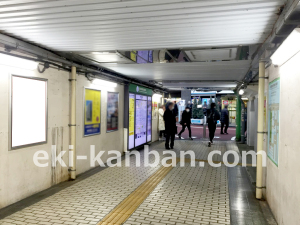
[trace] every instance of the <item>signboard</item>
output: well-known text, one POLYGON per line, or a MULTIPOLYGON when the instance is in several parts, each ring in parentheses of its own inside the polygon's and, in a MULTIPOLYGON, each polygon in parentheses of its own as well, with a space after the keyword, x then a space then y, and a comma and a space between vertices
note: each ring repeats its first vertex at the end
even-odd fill
POLYGON ((280 92, 280 78, 278 78, 270 83, 269 86, 268 110, 268 156, 275 165, 278 166, 278 160, 279 140, 279 127, 280 123, 279 119, 279 114, 280 92))
POLYGON ((107 95, 107 132, 110 132, 118 130, 118 113, 119 97, 119 93, 112 92, 108 92, 107 95))
POLYGON ((135 146, 139 146, 146 143, 147 141, 147 100, 147 96, 140 95, 136 95, 136 105, 135 132, 135 146))
POLYGON ((130 84, 129 87, 129 91, 130 93, 134 93, 143 95, 152 96, 153 92, 152 90, 144 87, 132 84, 130 84))
POLYGON ((148 99, 147 110, 148 110, 147 117, 147 142, 150 142, 152 139, 152 97, 149 97, 148 95, 148 99))
POLYGON ((152 117, 153 119, 157 119, 158 104, 158 102, 152 102, 152 117))
POLYGON ((11 112, 11 149, 14 149, 27 146, 38 144, 42 144, 47 143, 47 80, 45 79, 29 77, 24 77, 16 75, 11 75, 11 104, 10 108, 11 112))
POLYGON ((84 101, 84 136, 88 136, 93 135, 100 134, 100 124, 101 112, 100 114, 101 108, 101 91, 87 88, 85 88, 84 101))
POLYGON ((140 146, 152 140, 152 90, 147 88, 131 84, 129 86, 129 118, 128 141, 128 149, 132 149, 140 146))

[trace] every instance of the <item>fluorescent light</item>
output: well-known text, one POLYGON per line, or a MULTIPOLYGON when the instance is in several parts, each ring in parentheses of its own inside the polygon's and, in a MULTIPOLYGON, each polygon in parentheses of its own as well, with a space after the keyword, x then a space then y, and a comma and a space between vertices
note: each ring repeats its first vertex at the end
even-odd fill
POLYGON ((243 100, 248 101, 250 99, 246 98, 240 98, 243 100))
POLYGON ((98 85, 107 87, 111 87, 113 88, 117 87, 117 83, 115 83, 103 80, 97 79, 95 79, 91 82, 95 85, 98 85))
POLYGON ((272 63, 275 65, 281 66, 296 54, 300 51, 300 28, 296 28, 286 39, 271 57, 272 63))
POLYGON ((239 90, 239 95, 243 95, 244 94, 244 90, 242 89, 239 90))
POLYGON ((161 98, 163 96, 160 94, 155 94, 154 93, 153 98, 161 98))
POLYGON ((11 67, 16 67, 24 69, 33 70, 37 69, 38 63, 36 62, 24 59, 0 53, 0 64, 11 67))

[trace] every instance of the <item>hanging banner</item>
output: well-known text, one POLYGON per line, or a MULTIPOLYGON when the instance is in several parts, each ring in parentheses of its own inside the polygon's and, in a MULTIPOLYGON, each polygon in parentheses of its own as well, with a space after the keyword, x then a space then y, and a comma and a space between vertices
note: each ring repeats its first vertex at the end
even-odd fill
POLYGON ((101 91, 87 88, 85 88, 84 92, 84 136, 88 136, 93 135, 100 134, 100 128, 101 108, 101 91))
POLYGON ((279 139, 279 125, 280 123, 279 118, 279 114, 280 92, 280 78, 275 79, 277 80, 272 81, 269 85, 269 89, 268 108, 268 156, 275 165, 278 166, 278 161, 279 139))
POLYGON ((112 92, 108 92, 107 95, 107 132, 110 132, 118 130, 118 113, 119 97, 119 93, 112 92))

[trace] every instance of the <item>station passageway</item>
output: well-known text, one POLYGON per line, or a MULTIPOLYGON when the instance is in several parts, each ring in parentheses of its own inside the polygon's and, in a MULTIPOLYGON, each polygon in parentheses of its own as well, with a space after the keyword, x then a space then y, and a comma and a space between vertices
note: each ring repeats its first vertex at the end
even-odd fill
POLYGON ((0 0, 0 225, 118 224, 133 225, 163 224, 214 225, 300 225, 300 181, 299 177, 300 113, 300 0, 80 0, 0 0))
MULTIPOLYGON (((135 156, 131 156, 131 166, 126 168, 124 158, 121 167, 111 167, 98 169, 83 175, 83 178, 79 177, 80 181, 58 186, 45 191, 3 211, 0 210, 0 225, 29 224, 123 224, 234 224, 240 225, 245 224, 261 225, 267 224, 260 205, 255 199, 254 188, 247 177, 245 168, 239 166, 232 168, 227 168, 224 164, 217 168, 212 167, 206 163, 203 167, 199 165, 201 161, 205 162, 212 149, 219 149, 223 154, 212 157, 215 162, 219 161, 228 149, 238 151, 236 144, 231 141, 224 142, 216 141, 212 148, 208 148, 206 141, 182 141, 176 141, 174 151, 179 158, 179 151, 185 151, 192 150, 195 154, 196 166, 192 168, 189 161, 190 155, 186 156, 186 165, 181 168, 179 161, 175 167, 165 167, 160 164, 154 167, 144 167, 144 151, 141 149, 141 167, 136 167, 135 156)), ((156 142, 150 146, 150 150, 157 150, 161 156, 164 149, 164 142, 156 142)), ((154 161, 153 155, 149 155, 150 164, 154 161)))

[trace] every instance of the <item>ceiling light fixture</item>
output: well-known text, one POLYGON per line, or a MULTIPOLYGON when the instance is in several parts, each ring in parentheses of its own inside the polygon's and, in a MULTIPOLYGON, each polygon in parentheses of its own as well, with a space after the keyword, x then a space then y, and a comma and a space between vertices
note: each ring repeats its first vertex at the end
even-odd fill
POLYGON ((275 52, 271 57, 272 62, 274 65, 281 66, 300 51, 300 28, 296 28, 286 39, 281 45, 275 52))
POLYGON ((117 87, 117 83, 111 82, 104 80, 99 79, 95 79, 91 82, 95 85, 97 85, 106 87, 110 87, 114 88, 117 87))

